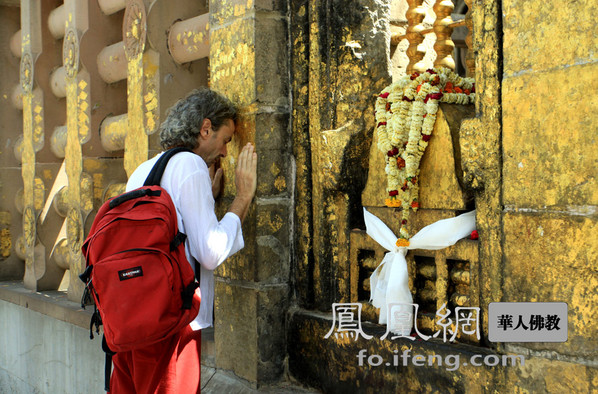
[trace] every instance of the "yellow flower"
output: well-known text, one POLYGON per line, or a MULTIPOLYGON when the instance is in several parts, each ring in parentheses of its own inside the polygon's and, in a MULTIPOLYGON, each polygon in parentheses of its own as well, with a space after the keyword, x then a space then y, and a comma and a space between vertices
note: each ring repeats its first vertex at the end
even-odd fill
POLYGON ((408 247, 410 244, 409 240, 401 238, 398 238, 396 242, 396 246, 399 247, 408 247))

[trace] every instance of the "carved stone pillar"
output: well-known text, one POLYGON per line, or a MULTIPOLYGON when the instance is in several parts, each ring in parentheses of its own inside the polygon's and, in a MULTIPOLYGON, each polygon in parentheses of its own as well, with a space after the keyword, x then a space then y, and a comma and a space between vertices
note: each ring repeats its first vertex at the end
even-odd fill
POLYGON ((426 12, 423 6, 423 0, 407 0, 409 7, 407 14, 408 25, 406 35, 409 42, 409 46, 407 50, 407 54, 409 58, 409 64, 407 67, 407 73, 410 74, 416 71, 421 72, 425 71, 426 68, 423 59, 425 55, 425 49, 422 44, 424 40, 424 36, 421 32, 425 29, 423 22, 426 12))
POLYGON ((436 67, 445 67, 454 70, 455 68, 455 63, 452 55, 455 45, 451 38, 453 28, 449 26, 452 22, 451 14, 454 8, 454 3, 450 0, 437 0, 434 5, 433 8, 436 15, 436 19, 434 23, 433 30, 436 35, 436 41, 434 45, 434 49, 437 55, 434 65, 436 67))

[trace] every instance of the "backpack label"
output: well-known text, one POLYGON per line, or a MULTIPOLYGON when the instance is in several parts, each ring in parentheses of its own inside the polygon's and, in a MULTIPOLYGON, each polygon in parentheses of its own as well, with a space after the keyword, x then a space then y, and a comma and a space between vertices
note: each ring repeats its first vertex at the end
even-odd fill
POLYGON ((137 277, 143 276, 143 271, 141 266, 130 268, 129 268, 125 270, 122 270, 118 272, 120 280, 121 281, 134 278, 137 277))

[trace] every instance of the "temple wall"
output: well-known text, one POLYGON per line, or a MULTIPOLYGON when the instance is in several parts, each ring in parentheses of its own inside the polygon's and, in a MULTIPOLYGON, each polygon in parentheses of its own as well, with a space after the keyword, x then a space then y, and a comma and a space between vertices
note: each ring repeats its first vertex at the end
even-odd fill
MULTIPOLYGON (((390 31, 402 28, 395 14, 405 3, 389 10, 386 3, 357 1, 341 6, 335 2, 295 2, 291 14, 293 49, 294 91, 293 125, 298 163, 296 215, 311 220, 296 223, 298 310, 290 315, 289 350, 291 374, 327 392, 394 392, 401 389, 422 392, 444 391, 585 392, 596 390, 595 298, 597 256, 596 219, 596 100, 584 89, 592 87, 595 64, 591 5, 586 1, 567 11, 563 18, 551 2, 506 2, 501 9, 491 1, 473 1, 473 14, 477 96, 475 108, 451 118, 447 106, 441 106, 431 142, 421 163, 421 209, 410 217, 412 233, 437 220, 476 207, 479 241, 464 240, 441 252, 413 251, 407 256, 411 289, 416 302, 423 298, 420 277, 423 267, 434 268, 436 307, 449 300, 454 262, 467 262, 469 282, 466 305, 481 307, 481 340, 444 344, 438 341, 380 340, 386 326, 377 324, 378 312, 369 305, 369 276, 385 254, 363 231, 361 205, 366 206, 398 234, 401 212, 384 206, 386 176, 382 154, 376 149, 376 136, 372 133, 373 97, 392 80, 387 70, 401 70, 405 47, 388 47, 383 34, 385 18, 393 22, 390 31), (492 343, 487 340, 487 304, 497 301, 566 302, 569 307, 568 324, 569 340, 564 343, 492 343), (443 367, 358 366, 357 354, 362 348, 390 362, 394 353, 410 349, 415 354, 460 355, 462 360, 472 354, 525 356, 525 366, 463 367, 447 373, 443 367), (379 338, 352 340, 324 336, 334 327, 332 303, 359 302, 366 332, 379 338), (358 87, 361 95, 349 96, 345 91, 358 87), (344 189, 344 179, 350 179, 351 188, 344 189), (359 111, 359 115, 348 115, 350 110, 359 111), (342 18, 342 28, 334 24, 342 18), (367 76, 358 75, 367 68, 367 76)), ((428 315, 417 321, 429 334, 438 328, 428 315)))

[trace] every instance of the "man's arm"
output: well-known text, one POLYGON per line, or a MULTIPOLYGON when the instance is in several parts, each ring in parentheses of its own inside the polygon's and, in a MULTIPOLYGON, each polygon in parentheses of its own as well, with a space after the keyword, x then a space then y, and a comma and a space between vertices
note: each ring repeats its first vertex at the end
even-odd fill
POLYGON ((255 195, 257 182, 257 154, 252 144, 248 143, 239 154, 237 166, 235 173, 236 195, 228 211, 235 214, 243 221, 247 213, 252 200, 255 195))

